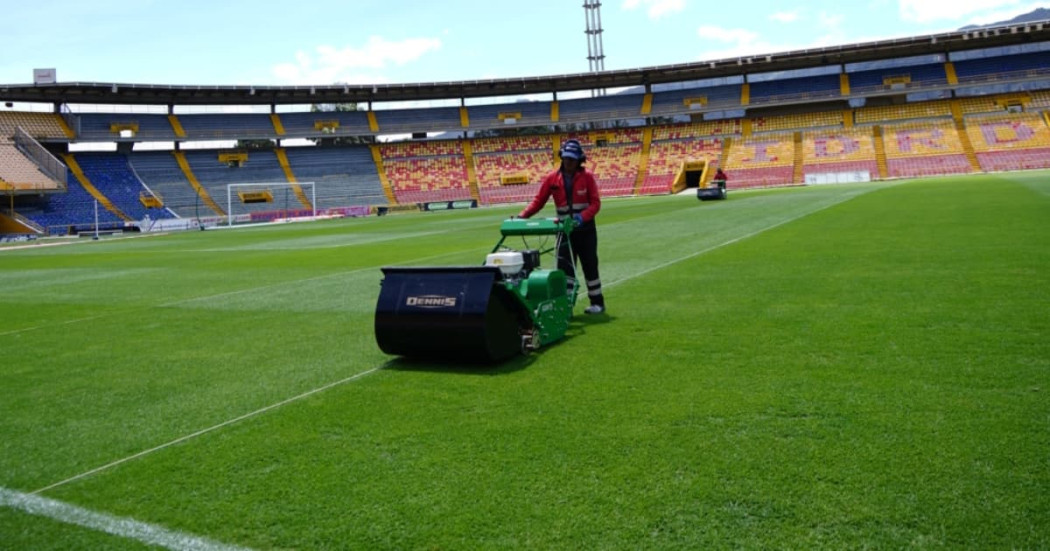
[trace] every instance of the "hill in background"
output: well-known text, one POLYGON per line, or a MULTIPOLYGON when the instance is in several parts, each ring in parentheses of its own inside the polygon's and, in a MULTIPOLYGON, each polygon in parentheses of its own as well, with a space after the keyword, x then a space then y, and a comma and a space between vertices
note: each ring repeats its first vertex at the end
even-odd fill
POLYGON ((986 25, 971 25, 960 28, 959 31, 964 31, 981 28, 995 26, 1015 24, 1038 21, 1050 20, 1050 9, 1044 8, 1038 8, 1028 13, 1023 14, 1009 20, 997 22, 986 25))

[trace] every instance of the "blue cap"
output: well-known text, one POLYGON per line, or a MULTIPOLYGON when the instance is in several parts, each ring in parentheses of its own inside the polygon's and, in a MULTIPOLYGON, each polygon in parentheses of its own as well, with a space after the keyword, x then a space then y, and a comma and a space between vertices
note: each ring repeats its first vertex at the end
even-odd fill
POLYGON ((583 162, 586 158, 581 144, 576 140, 567 140, 562 145, 559 151, 559 158, 569 158, 576 159, 583 162))

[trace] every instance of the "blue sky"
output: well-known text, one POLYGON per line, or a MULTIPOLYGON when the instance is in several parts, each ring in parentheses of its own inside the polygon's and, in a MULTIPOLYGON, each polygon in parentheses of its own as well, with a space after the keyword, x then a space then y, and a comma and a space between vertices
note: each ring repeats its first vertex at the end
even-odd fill
MULTIPOLYGON (((357 84, 450 81, 587 72, 588 68, 584 13, 581 0, 531 0, 526 2, 461 0, 363 0, 282 2, 202 0, 38 0, 34 2, 4 0, 5 47, 0 50, 0 84, 31 83, 33 68, 56 68, 58 81, 193 85, 287 85, 349 83, 357 84)), ((968 24, 1001 21, 1050 3, 1021 0, 850 0, 716 2, 695 0, 604 0, 601 10, 606 70, 727 58, 744 55, 837 45, 952 30, 968 24)))

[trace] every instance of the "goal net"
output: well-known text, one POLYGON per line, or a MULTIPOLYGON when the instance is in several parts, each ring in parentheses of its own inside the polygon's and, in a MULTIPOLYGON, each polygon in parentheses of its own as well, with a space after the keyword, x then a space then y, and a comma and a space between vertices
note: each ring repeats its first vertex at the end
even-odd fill
POLYGON ((228 226, 237 223, 271 221, 278 219, 301 218, 316 218, 317 209, 316 196, 316 187, 314 182, 269 182, 265 183, 241 183, 227 184, 227 208, 228 226))

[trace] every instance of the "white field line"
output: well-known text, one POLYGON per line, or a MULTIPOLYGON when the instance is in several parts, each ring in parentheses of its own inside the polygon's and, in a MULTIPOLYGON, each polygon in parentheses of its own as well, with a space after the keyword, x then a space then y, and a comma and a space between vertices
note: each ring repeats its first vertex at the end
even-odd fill
MULTIPOLYGON (((0 247, 0 253, 11 250, 18 250, 57 246, 72 245, 80 243, 99 243, 99 241, 90 240, 86 241, 82 238, 73 239, 69 239, 65 241, 45 243, 35 243, 23 245, 15 245, 4 247, 0 247)), ((144 235, 133 235, 117 237, 107 237, 104 241, 114 241, 132 239, 144 238, 156 236, 168 235, 168 232, 158 232, 144 235)))
POLYGON ((44 517, 67 524, 71 524, 133 540, 149 545, 180 551, 238 551, 248 549, 217 542, 197 536, 124 517, 118 517, 86 509, 67 503, 39 496, 19 492, 0 487, 0 507, 8 507, 35 516, 44 517))
POLYGON ((128 313, 135 310, 130 311, 112 312, 97 315, 50 323, 47 325, 33 326, 0 332, 0 337, 19 334, 49 328, 53 328, 90 321, 102 318, 128 313))
POLYGON ((130 461, 153 453, 208 433, 253 417, 324 391, 336 386, 367 376, 379 370, 384 366, 378 366, 342 379, 308 391, 212 426, 178 438, 174 440, 117 460, 31 492, 33 494, 38 494, 92 475, 130 461))

